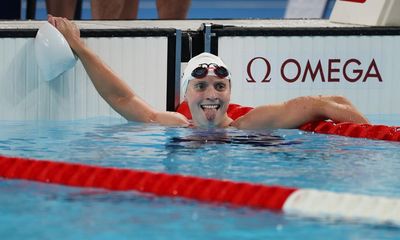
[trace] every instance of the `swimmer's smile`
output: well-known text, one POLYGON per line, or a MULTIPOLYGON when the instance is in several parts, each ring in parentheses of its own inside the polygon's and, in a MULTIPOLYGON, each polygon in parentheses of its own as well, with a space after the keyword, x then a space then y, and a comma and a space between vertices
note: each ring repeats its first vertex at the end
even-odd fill
POLYGON ((200 104, 200 108, 202 109, 205 116, 208 121, 213 121, 216 117, 218 111, 221 107, 221 104, 217 103, 202 103, 204 104, 200 104))
POLYGON ((203 110, 208 109, 212 109, 219 110, 220 106, 220 104, 201 104, 200 106, 203 110))

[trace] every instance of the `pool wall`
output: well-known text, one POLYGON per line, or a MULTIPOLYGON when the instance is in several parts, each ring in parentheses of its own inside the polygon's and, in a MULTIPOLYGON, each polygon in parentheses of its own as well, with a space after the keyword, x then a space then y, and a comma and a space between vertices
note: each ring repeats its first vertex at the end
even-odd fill
MULTIPOLYGON (((96 53, 124 80, 143 98, 158 110, 173 110, 183 98, 179 93, 179 79, 185 63, 193 56, 203 51, 210 51, 221 56, 230 68, 233 76, 232 102, 252 106, 283 101, 297 96, 325 94, 338 94, 348 97, 365 114, 400 114, 400 110, 396 104, 400 99, 397 91, 400 87, 396 72, 400 65, 396 59, 400 54, 400 27, 376 27, 336 24, 322 20, 193 20, 191 21, 82 21, 78 22, 83 40, 96 53)), ((36 31, 43 22, 38 21, 4 22, 0 25, 0 53, 2 57, 0 67, 0 120, 62 120, 83 119, 101 116, 119 116, 97 93, 79 61, 75 67, 61 76, 49 82, 43 81, 35 59, 33 48, 36 31)))
MULTIPOLYGON (((16 37, 8 37, 4 31, 0 38, 0 53, 2 57, 0 67, 0 103, 1 109, 0 120, 60 120, 83 119, 100 116, 120 116, 99 96, 84 69, 82 64, 79 60, 75 67, 53 80, 48 82, 43 80, 40 70, 36 62, 34 48, 34 38, 36 30, 26 31, 26 35, 16 37)), ((83 38, 87 45, 99 55, 104 62, 108 65, 138 93, 157 109, 162 110, 166 109, 168 54, 168 35, 173 35, 174 30, 161 30, 144 34, 140 31, 127 30, 122 33, 118 31, 82 32, 83 38)), ((15 30, 15 33, 7 32, 17 35, 20 30, 15 30)))

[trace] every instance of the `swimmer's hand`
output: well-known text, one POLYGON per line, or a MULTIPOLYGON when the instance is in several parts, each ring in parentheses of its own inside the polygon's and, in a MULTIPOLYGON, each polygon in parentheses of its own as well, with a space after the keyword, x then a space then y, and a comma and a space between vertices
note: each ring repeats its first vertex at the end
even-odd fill
POLYGON ((83 43, 80 38, 80 31, 76 24, 72 22, 65 18, 60 17, 56 17, 49 14, 48 17, 48 22, 58 29, 62 34, 65 38, 70 46, 74 52, 77 52, 83 45, 83 43))

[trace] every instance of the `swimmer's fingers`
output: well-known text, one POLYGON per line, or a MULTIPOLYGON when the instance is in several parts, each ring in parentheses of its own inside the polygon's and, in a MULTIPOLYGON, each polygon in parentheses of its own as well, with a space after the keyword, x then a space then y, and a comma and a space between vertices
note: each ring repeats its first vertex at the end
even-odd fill
POLYGON ((48 21, 51 25, 55 26, 55 23, 54 16, 53 16, 50 14, 48 14, 48 21))
POLYGON ((56 27, 59 31, 65 38, 73 50, 80 45, 81 42, 80 37, 80 31, 77 25, 71 21, 65 18, 59 17, 55 17, 51 15, 48 15, 48 19, 49 23, 56 27))
POLYGON ((59 17, 55 17, 49 14, 48 17, 48 22, 54 26, 56 28, 62 33, 64 33, 65 28, 65 24, 63 22, 63 18, 59 17))
POLYGON ((48 22, 58 29, 66 38, 70 36, 80 36, 80 32, 79 29, 76 24, 72 22, 65 18, 59 17, 55 17, 49 14, 48 17, 48 22))
POLYGON ((74 36, 80 37, 80 31, 76 24, 69 20, 65 18, 61 18, 60 23, 62 26, 64 32, 69 35, 74 36))

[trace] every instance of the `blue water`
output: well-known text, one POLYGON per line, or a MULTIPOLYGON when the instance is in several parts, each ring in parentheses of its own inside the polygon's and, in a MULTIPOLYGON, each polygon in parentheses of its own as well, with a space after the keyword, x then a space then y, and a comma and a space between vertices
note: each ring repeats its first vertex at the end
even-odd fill
MULTIPOLYGON (((214 178, 335 191, 394 197, 400 197, 400 143, 349 138, 308 133, 296 130, 254 131, 244 131, 232 129, 210 131, 206 130, 165 127, 133 123, 111 118, 99 118, 82 121, 58 121, 22 122, 0 121, 0 154, 61 161, 193 175, 214 178)), ((399 239, 400 229, 396 227, 360 223, 310 219, 266 211, 200 203, 182 199, 162 198, 131 192, 113 192, 96 189, 73 188, 25 181, 0 179, 0 239, 237 239, 399 239)), ((383 119, 387 124, 400 125, 397 120, 389 117, 383 119)))

